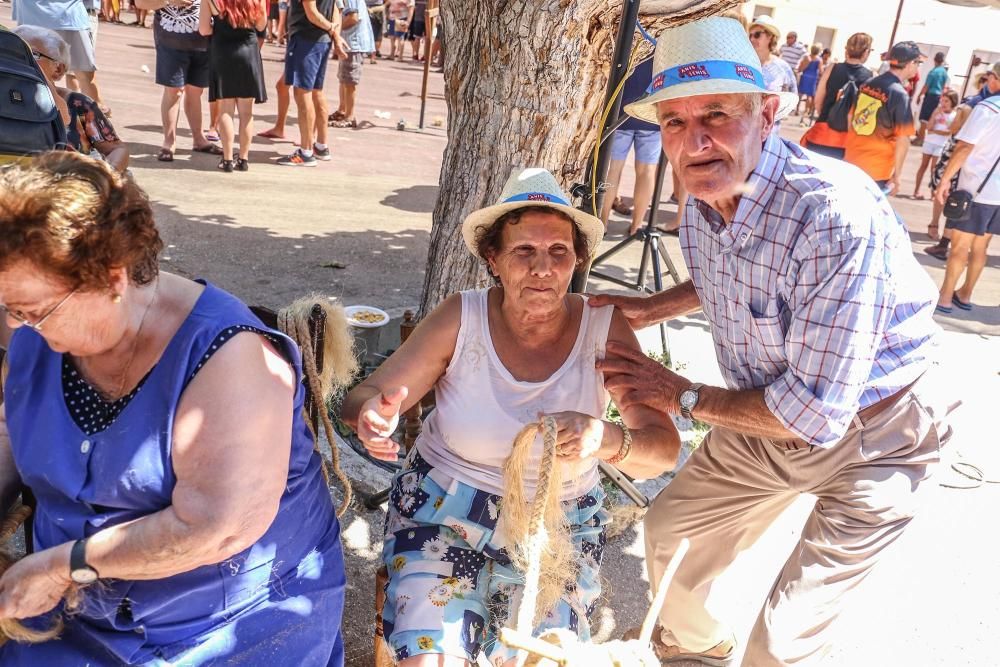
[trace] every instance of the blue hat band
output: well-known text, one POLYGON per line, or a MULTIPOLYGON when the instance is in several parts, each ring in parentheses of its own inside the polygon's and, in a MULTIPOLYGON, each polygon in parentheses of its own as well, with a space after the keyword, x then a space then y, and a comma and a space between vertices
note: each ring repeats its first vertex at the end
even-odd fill
POLYGON ((514 195, 504 200, 502 203, 522 202, 527 202, 541 205, 548 204, 557 204, 565 206, 570 206, 569 202, 560 197, 549 193, 535 192, 527 192, 514 195))
POLYGON ((650 94, 678 85, 703 80, 734 80, 753 84, 765 91, 763 74, 759 69, 742 63, 724 60, 709 60, 686 64, 664 70, 654 76, 651 83, 646 92, 650 94))

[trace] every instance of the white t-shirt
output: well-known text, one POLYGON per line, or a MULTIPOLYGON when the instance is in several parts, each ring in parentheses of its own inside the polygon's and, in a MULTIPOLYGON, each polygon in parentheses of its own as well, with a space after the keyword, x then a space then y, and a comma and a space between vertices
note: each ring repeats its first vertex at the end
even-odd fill
MULTIPOLYGON (((983 182, 987 174, 1000 155, 1000 94, 991 97, 978 104, 956 136, 958 140, 974 145, 960 172, 959 188, 974 194, 983 182)), ((975 202, 992 205, 1000 205, 1000 165, 993 172, 981 193, 973 198, 975 202)))

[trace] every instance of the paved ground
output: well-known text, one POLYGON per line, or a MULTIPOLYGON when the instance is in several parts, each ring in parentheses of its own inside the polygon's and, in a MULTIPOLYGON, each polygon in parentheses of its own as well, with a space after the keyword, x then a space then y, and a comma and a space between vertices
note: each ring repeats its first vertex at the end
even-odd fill
MULTIPOLYGON (((418 302, 446 131, 431 124, 445 117, 442 76, 431 74, 426 131, 396 131, 399 117, 416 126, 421 72, 416 64, 386 62, 364 69, 358 116, 376 124, 371 130, 331 130, 334 160, 315 169, 287 169, 269 163, 290 149, 290 142, 255 141, 249 174, 217 173, 214 157, 188 154, 190 138, 183 130, 176 162, 168 165, 154 161, 159 144, 159 93, 148 70, 154 70, 151 30, 102 24, 99 42, 100 79, 116 125, 133 152, 133 172, 152 197, 166 241, 165 267, 185 275, 205 277, 251 302, 277 307, 306 292, 319 291, 352 303, 376 304, 397 315, 418 302), (375 117, 375 110, 391 112, 389 120, 375 117)), ((1000 591, 993 529, 1000 505, 996 484, 973 490, 939 489, 923 516, 912 527, 901 546, 868 580, 840 624, 841 637, 830 665, 998 665, 993 646, 1000 624, 1000 591)), ((938 320, 945 329, 942 362, 950 377, 942 389, 965 403, 954 415, 957 433, 948 457, 974 462, 996 480, 1000 475, 992 410, 999 391, 1000 258, 993 254, 974 299, 977 309, 938 320)), ((790 551, 813 499, 803 496, 713 589, 711 605, 744 638, 778 569, 790 551)), ((350 582, 344 627, 350 665, 369 664, 374 562, 379 551, 382 514, 354 508, 343 521, 350 582)), ((640 534, 631 529, 613 543, 604 568, 609 599, 594 621, 599 638, 610 637, 637 623, 647 606, 640 534)), ((672 324, 669 334, 672 351, 683 372, 693 379, 719 382, 705 321, 694 318, 672 324)), ((894 203, 912 231, 914 253, 937 282, 943 266, 922 253, 930 204, 898 198, 894 203)), ((361 491, 370 491, 388 479, 347 453, 347 463, 361 491)), ((639 250, 634 246, 603 268, 612 274, 635 277, 639 250)), ((267 45, 264 64, 270 80, 277 78, 282 50, 267 45)), ((257 108, 259 130, 275 116, 274 100, 257 108)), ((685 273, 675 238, 666 240, 668 252, 681 273, 685 273)), ((616 220, 609 229, 608 244, 619 238, 627 224, 616 220)), ((658 333, 649 329, 640 336, 649 349, 658 346, 658 333)), ((911 180, 919 156, 912 150, 905 173, 911 180)), ((790 139, 800 134, 795 118, 782 130, 790 139)), ((0 23, 9 21, 9 5, 0 5, 0 23)), ((644 486, 651 493, 663 483, 655 480, 644 486)), ((591 290, 607 289, 607 284, 593 283, 591 290)), ((947 482, 961 480, 945 470, 947 482)))

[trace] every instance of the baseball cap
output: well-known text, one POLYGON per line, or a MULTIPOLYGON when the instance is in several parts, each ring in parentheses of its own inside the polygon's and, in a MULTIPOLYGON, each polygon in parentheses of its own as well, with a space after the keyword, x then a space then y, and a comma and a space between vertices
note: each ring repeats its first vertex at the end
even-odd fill
POLYGON ((926 59, 926 57, 920 50, 916 42, 910 41, 902 41, 894 45, 889 52, 888 57, 890 65, 905 65, 912 61, 920 59, 926 59))

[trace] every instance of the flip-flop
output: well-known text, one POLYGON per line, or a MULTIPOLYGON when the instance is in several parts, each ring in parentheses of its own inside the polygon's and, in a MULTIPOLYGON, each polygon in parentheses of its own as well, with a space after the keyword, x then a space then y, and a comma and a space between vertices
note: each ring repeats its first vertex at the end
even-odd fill
POLYGON ((275 139, 285 139, 284 135, 278 134, 272 129, 267 129, 269 130, 261 131, 255 135, 262 138, 275 139))
POLYGON ((161 148, 157 156, 156 160, 163 162, 171 162, 174 160, 173 151, 169 149, 161 148))
POLYGON ((223 154, 222 147, 215 143, 211 143, 204 146, 192 148, 192 152, 203 153, 220 156, 223 154))
POLYGON ((935 312, 941 314, 950 314, 954 311, 951 307, 938 304, 935 308, 935 312))
POLYGON ((339 111, 332 112, 328 117, 328 122, 340 121, 345 120, 345 114, 339 111))
POLYGON ((210 131, 205 133, 205 139, 210 142, 216 142, 220 141, 220 137, 217 132, 210 131))
POLYGON ((967 311, 971 311, 974 305, 969 302, 962 301, 958 296, 957 298, 957 293, 953 293, 951 301, 953 305, 961 309, 967 311))
POLYGON ((926 199, 924 195, 920 194, 914 194, 911 198, 918 201, 922 201, 926 199))
POLYGON ((355 120, 350 120, 342 119, 340 120, 333 120, 328 123, 329 127, 340 128, 354 128, 358 125, 355 120))

